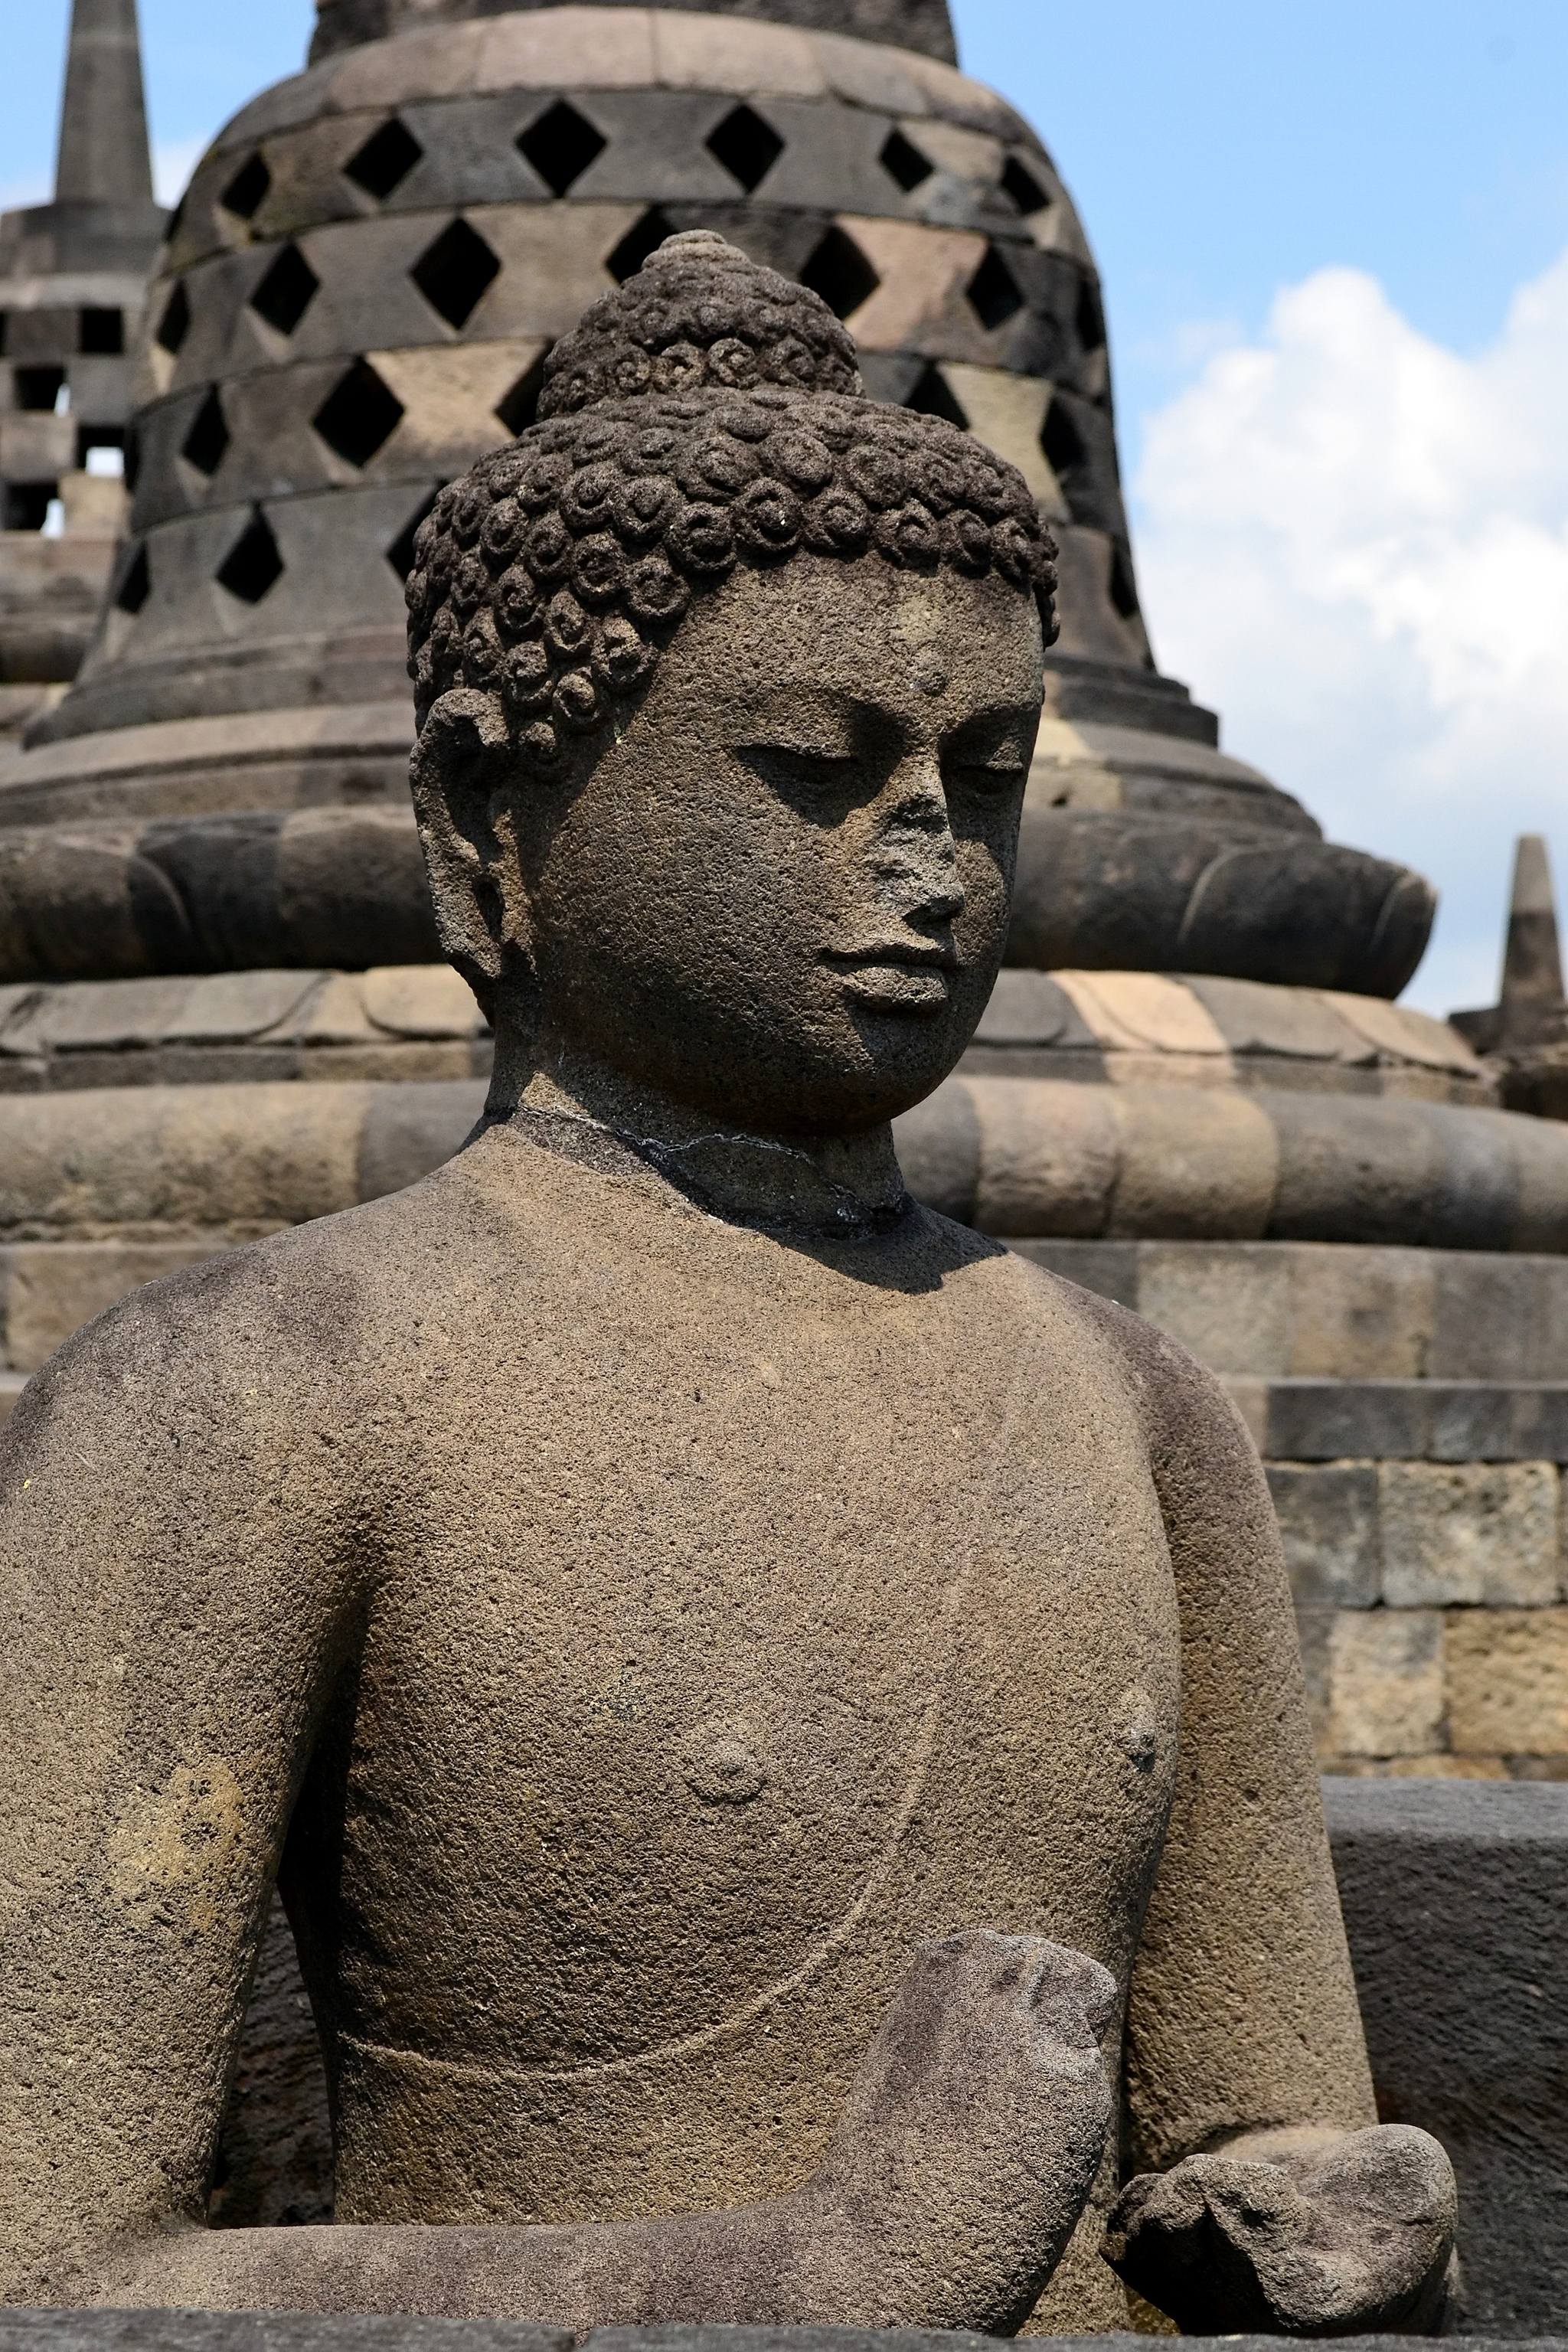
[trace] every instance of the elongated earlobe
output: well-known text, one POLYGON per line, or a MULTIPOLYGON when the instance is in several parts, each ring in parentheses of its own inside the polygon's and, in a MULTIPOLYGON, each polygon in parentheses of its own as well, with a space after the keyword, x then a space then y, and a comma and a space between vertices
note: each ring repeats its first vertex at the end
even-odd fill
POLYGON ((488 1017, 493 1019, 495 994, 503 979, 531 973, 528 910, 519 860, 512 791, 506 771, 510 745, 504 716, 489 696, 463 688, 442 697, 429 712, 411 758, 411 786, 439 937, 448 959, 469 984, 488 1017))

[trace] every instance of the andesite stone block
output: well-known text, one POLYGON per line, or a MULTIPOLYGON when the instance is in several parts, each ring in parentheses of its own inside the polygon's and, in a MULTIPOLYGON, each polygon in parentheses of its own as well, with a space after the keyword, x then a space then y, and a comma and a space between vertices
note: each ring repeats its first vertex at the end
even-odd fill
POLYGON ((1513 1610, 1497 1608, 1455 1611, 1445 1620, 1444 1633, 1450 1743, 1455 1751, 1549 1756, 1568 1755, 1568 1607, 1513 1610))
POLYGON ((1381 2116, 1429 2129, 1449 2148, 1458 2179, 1466 2339, 1563 2327, 1568 2251, 1568 1788, 1327 1780, 1326 1812, 1381 2116))
POLYGON ((1445 1705, 1444 1620, 1437 1610, 1344 1610, 1336 1615, 1329 1638, 1330 1681, 1328 1745, 1331 1753, 1376 1757, 1426 1754, 1440 1748, 1445 1705))
POLYGON ((1379 1465, 1365 1460, 1320 1465, 1265 1464, 1298 1609, 1371 1609, 1380 1597, 1379 1465))
POLYGON ((1475 1603, 1489 1609, 1543 1607, 1559 1600, 1562 1592, 1559 1475, 1553 1463, 1468 1462, 1457 1465, 1386 1461, 1378 1467, 1384 1599, 1393 1609, 1475 1603))

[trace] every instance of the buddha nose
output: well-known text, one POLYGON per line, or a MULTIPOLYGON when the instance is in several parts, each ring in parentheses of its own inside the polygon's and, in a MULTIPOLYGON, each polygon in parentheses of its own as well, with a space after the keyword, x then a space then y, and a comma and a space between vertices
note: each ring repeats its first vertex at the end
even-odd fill
POLYGON ((881 798, 870 861, 884 905, 905 919, 946 924, 963 910, 965 898, 940 768, 933 757, 906 761, 893 776, 881 798))

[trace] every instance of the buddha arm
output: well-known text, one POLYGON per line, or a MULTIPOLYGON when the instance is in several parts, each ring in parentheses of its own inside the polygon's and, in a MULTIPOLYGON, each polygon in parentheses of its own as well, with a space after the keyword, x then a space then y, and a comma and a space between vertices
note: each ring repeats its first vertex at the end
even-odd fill
POLYGON ((327 1425, 310 1426, 289 1400, 289 1336, 268 1326, 266 1287, 241 1288, 234 1261, 217 1260, 130 1299, 73 1339, 30 1384, 0 1439, 0 2301, 92 2299, 92 2245, 107 2247, 202 2213, 232 2059, 279 1847, 324 1693, 350 1639, 353 1596, 336 1534, 347 1501, 327 1425))
POLYGON ((1436 2314, 1453 2239, 1453 2180, 1444 2151, 1424 2134, 1379 2130, 1317 1780, 1292 1607, 1267 1483, 1241 1421, 1211 1377, 1160 1333, 1120 1325, 1140 1389, 1183 1621, 1181 1727, 1176 1795, 1131 1979, 1126 2060, 1130 2172, 1167 2175, 1168 2186, 1137 2180, 1113 2214, 1108 2251, 1126 2277, 1190 2333, 1287 2326, 1293 2333, 1426 2324, 1436 2314), (1245 2221, 1222 2221, 1226 2200, 1288 2251, 1288 2277, 1261 2278, 1245 2221), (1227 2290, 1221 2277, 1232 2254, 1243 2285, 1227 2290))
POLYGON ((766 2204, 607 2223, 511 2228, 364 2226, 211 2232, 187 2226, 136 2247, 101 2279, 100 2299, 118 2303, 528 2317, 574 2327, 630 2320, 843 2321, 1006 2329, 1026 2315, 1068 2240, 1096 2172, 1112 2103, 1100 2045, 1117 2009, 1114 1980, 1094 1962, 1043 1940, 976 1930, 922 1945, 859 2065, 823 2163, 805 2184, 766 2204))

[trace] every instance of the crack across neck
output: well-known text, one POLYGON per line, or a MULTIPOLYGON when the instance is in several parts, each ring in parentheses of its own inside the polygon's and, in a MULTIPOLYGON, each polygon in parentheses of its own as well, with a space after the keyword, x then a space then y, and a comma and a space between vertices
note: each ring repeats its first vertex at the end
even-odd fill
POLYGON ((584 1062, 569 1069, 533 1072, 513 1103, 492 1100, 488 1115, 493 1123, 505 1122, 556 1155, 614 1172, 653 1171, 700 1209, 722 1219, 805 1239, 854 1239, 893 1232, 912 1211, 887 1125, 856 1136, 790 1139, 757 1134, 715 1121, 650 1089, 584 1062))

